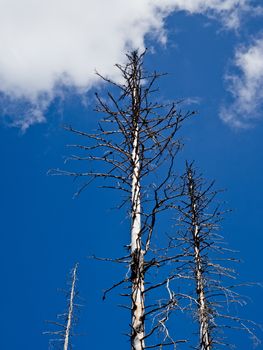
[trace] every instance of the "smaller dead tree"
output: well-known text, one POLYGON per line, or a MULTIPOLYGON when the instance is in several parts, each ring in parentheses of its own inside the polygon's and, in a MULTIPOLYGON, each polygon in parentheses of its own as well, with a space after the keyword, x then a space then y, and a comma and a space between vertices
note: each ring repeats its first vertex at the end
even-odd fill
POLYGON ((217 349, 220 345, 226 347, 230 346, 226 341, 223 335, 225 329, 242 329, 248 332, 255 342, 258 342, 254 329, 256 325, 252 321, 241 319, 239 316, 233 315, 234 310, 232 306, 237 304, 241 305, 245 304, 238 292, 238 287, 248 285, 247 283, 232 283, 237 277, 232 264, 239 261, 228 254, 235 253, 231 250, 226 248, 223 237, 219 232, 223 213, 220 209, 220 205, 215 205, 215 198, 219 192, 213 189, 213 183, 207 184, 203 178, 198 174, 194 168, 193 164, 186 164, 186 170, 184 176, 182 176, 182 196, 180 199, 180 204, 174 206, 179 216, 179 234, 175 241, 174 248, 181 250, 183 258, 177 270, 178 274, 188 282, 192 280, 192 290, 185 293, 183 297, 191 301, 191 307, 199 326, 199 344, 195 349, 202 350, 208 350, 217 349))
POLYGON ((50 341, 51 346, 58 346, 59 349, 67 350, 71 349, 71 338, 74 334, 73 329, 76 323, 75 310, 78 306, 75 302, 78 293, 76 288, 77 278, 77 273, 78 265, 77 263, 71 271, 70 282, 70 289, 66 292, 68 303, 67 311, 65 313, 57 315, 58 321, 48 321, 48 323, 53 325, 59 329, 57 330, 44 332, 43 334, 48 334, 54 336, 50 341))

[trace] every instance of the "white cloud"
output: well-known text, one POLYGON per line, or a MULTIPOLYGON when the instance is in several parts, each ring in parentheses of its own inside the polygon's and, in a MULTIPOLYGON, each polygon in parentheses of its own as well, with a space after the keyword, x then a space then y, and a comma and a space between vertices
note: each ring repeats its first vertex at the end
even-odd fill
MULTIPOLYGON (((0 0, 0 92, 13 101, 24 99, 32 102, 31 109, 36 106, 36 118, 32 112, 30 118, 26 115, 24 128, 35 122, 40 122, 45 119, 41 114, 56 95, 57 87, 62 84, 71 85, 79 90, 88 89, 97 83, 97 77, 93 74, 95 69, 114 78, 116 71, 113 67, 115 63, 123 61, 123 53, 130 48, 143 48, 145 35, 150 33, 156 36, 161 41, 165 42, 164 21, 166 16, 173 11, 185 11, 190 14, 201 13, 210 16, 216 16, 222 20, 225 26, 234 28, 238 26, 241 11, 247 11, 249 0, 95 0, 0 0)), ((21 116, 18 124, 23 126, 23 117, 21 116)), ((12 122, 17 124, 16 114, 12 122)), ((8 106, 5 107, 8 115, 8 106)))
POLYGON ((227 123, 235 127, 250 127, 256 119, 262 117, 263 97, 263 34, 259 38, 255 39, 251 45, 247 47, 241 47, 236 51, 234 63, 239 72, 237 73, 227 75, 226 79, 228 87, 233 99, 232 103, 227 106, 223 106, 221 110, 221 118, 227 123))
POLYGON ((168 1, 171 5, 173 10, 181 11, 185 11, 191 14, 203 14, 209 17, 220 19, 227 28, 237 29, 240 23, 240 19, 242 15, 242 13, 247 12, 252 10, 251 0, 172 0, 168 1))

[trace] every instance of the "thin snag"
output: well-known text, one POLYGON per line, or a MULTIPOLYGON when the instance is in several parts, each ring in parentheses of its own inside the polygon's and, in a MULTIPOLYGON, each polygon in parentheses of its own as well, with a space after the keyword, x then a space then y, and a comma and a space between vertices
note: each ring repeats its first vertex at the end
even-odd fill
POLYGON ((79 305, 76 304, 75 301, 78 294, 76 287, 77 279, 77 274, 78 264, 76 264, 72 270, 70 280, 71 278, 70 286, 70 290, 66 292, 67 296, 68 302, 67 312, 57 315, 58 321, 46 321, 50 324, 56 327, 58 329, 56 330, 43 332, 43 334, 47 334, 51 336, 52 334, 52 338, 50 340, 50 345, 51 349, 56 348, 62 349, 64 350, 68 350, 72 348, 71 343, 71 339, 74 334, 73 330, 76 322, 75 312, 79 305))

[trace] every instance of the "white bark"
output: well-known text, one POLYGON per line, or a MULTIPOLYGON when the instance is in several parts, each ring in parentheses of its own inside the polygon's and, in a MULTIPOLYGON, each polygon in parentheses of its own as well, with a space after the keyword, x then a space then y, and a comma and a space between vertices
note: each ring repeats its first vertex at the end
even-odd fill
POLYGON ((138 90, 136 78, 136 66, 135 68, 134 75, 133 98, 133 124, 134 128, 133 133, 133 139, 132 162, 133 166, 132 181, 132 191, 131 195, 132 203, 132 213, 131 236, 131 251, 132 261, 131 265, 132 293, 132 331, 131 342, 132 350, 142 350, 145 348, 144 339, 145 334, 144 323, 144 312, 145 314, 144 297, 143 293, 144 291, 144 252, 142 248, 141 233, 141 214, 140 181, 140 154, 138 116, 138 104, 138 90))
MULTIPOLYGON (((196 244, 194 249, 195 253, 195 261, 196 267, 195 271, 196 275, 196 288, 198 297, 199 317, 200 332, 199 330, 201 350, 211 350, 210 341, 209 331, 209 327, 207 315, 207 308, 204 287, 204 283, 202 271, 202 257, 201 259, 199 244, 196 244)), ((199 229, 198 225, 195 225, 194 231, 194 235, 195 241, 197 243, 199 239, 198 237, 199 229)))
MULTIPOLYGON (((193 232, 194 248, 195 270, 196 288, 198 307, 199 328, 200 346, 200 350, 211 350, 210 340, 209 323, 207 312, 207 304, 205 294, 205 289, 203 273, 202 268, 202 258, 200 250, 200 238, 199 234, 200 228, 197 222, 197 205, 194 198, 191 198, 192 204, 192 212, 193 216, 192 218, 193 232)), ((193 197, 194 194, 193 184, 190 184, 190 192, 193 197)))
POLYGON ((69 348, 69 341, 72 325, 73 319, 74 301, 76 284, 77 274, 77 264, 76 264, 73 270, 72 275, 72 281, 70 294, 69 303, 69 307, 67 319, 67 323, 65 333, 64 345, 63 349, 66 350, 70 349, 69 348))

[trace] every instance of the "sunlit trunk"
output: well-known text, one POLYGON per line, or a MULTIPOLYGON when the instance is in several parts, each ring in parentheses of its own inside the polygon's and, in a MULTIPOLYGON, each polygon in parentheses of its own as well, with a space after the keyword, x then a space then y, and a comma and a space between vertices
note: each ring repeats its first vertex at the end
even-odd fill
POLYGON ((139 108, 138 83, 136 75, 136 67, 134 67, 133 94, 133 137, 132 160, 133 171, 132 172, 132 212, 131 235, 131 254, 132 260, 131 264, 132 298, 132 327, 131 346, 132 350, 142 350, 145 348, 144 339, 145 334, 144 315, 145 311, 144 300, 144 251, 142 246, 141 233, 141 215, 140 170, 140 153, 138 115, 139 108))
POLYGON ((210 342, 209 327, 207 315, 207 308, 205 294, 203 274, 202 267, 202 260, 200 252, 199 241, 199 237, 198 235, 199 229, 198 225, 195 225, 194 230, 194 240, 195 268, 196 290, 197 295, 198 309, 199 326, 200 344, 200 350, 211 350, 210 342))
POLYGON ((69 304, 69 308, 67 318, 67 322, 65 332, 64 346, 63 348, 64 350, 68 350, 69 348, 69 340, 72 327, 73 318, 74 302, 75 291, 77 275, 77 265, 76 265, 73 270, 72 275, 72 282, 70 294, 69 304))
POLYGON ((189 174, 189 193, 191 198, 192 222, 192 228, 194 251, 195 275, 196 290, 198 307, 199 332, 200 344, 200 350, 210 350, 213 348, 211 346, 209 324, 207 304, 205 293, 205 282, 203 273, 202 254, 201 256, 200 243, 201 243, 199 234, 200 228, 198 224, 197 213, 197 207, 196 200, 194 192, 194 186, 191 180, 192 180, 191 174, 189 174))

